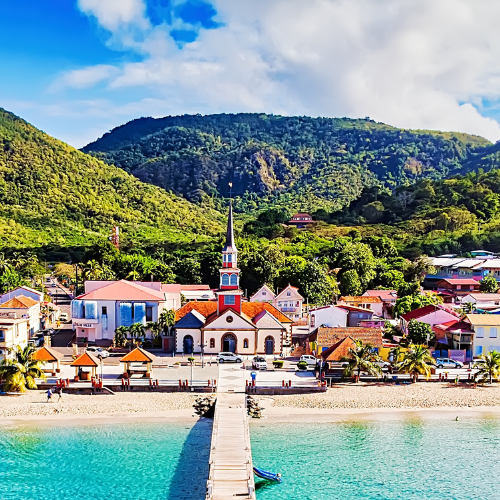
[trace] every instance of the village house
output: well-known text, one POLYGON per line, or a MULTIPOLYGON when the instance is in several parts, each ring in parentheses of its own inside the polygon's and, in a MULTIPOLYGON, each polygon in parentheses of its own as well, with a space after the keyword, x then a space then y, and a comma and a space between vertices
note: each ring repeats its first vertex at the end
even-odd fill
POLYGON ((459 351, 465 354, 462 356, 449 356, 449 351, 446 356, 461 361, 471 361, 473 357, 473 344, 474 332, 472 326, 469 321, 456 320, 452 320, 441 324, 434 325, 433 330, 436 335, 436 342, 442 345, 447 345, 449 350, 459 351))
POLYGON ((469 304, 476 309, 481 310, 488 311, 495 310, 500 308, 500 293, 469 293, 462 298, 461 301, 462 304, 469 304))
POLYGON ((40 330, 41 308, 41 303, 33 298, 22 295, 18 295, 3 303, 0 306, 0 313, 14 313, 17 318, 27 318, 28 320, 27 326, 28 332, 28 339, 32 337, 37 332, 40 330))
POLYGON ((377 316, 382 317, 383 315, 383 309, 384 305, 382 300, 377 296, 343 296, 338 300, 338 305, 344 304, 350 306, 366 309, 372 310, 377 316))
POLYGON ((41 303, 45 302, 44 301, 44 293, 42 292, 26 286, 22 286, 0 295, 0 305, 12 299, 21 295, 28 297, 41 303))
POLYGON ((309 310, 309 331, 311 332, 320 326, 333 327, 354 327, 359 326, 364 322, 368 322, 372 321, 375 313, 370 309, 356 307, 343 304, 339 304, 337 305, 331 305, 314 308, 309 310))
POLYGON ((13 350, 18 346, 22 348, 26 347, 29 339, 29 317, 18 311, 7 311, 0 309, 0 360, 10 356, 13 350))
POLYGON ((312 217, 310 214, 306 213, 297 213, 288 221, 288 225, 293 225, 297 227, 298 228, 306 228, 306 227, 314 222, 312 217))
POLYGON ((250 302, 264 302, 271 303, 277 309, 292 320, 296 321, 300 320, 302 316, 303 298, 298 291, 298 288, 289 285, 276 295, 267 285, 263 285, 257 292, 250 297, 250 302))
POLYGON ((443 293, 447 293, 450 297, 455 298, 464 296, 472 292, 479 292, 479 288, 480 284, 477 280, 470 278, 448 278, 437 281, 437 291, 443 293))
MULTIPOLYGON (((170 309, 172 305, 168 303, 160 282, 132 282, 124 280, 118 281, 85 281, 85 293, 72 301, 72 317, 73 327, 78 338, 83 338, 102 346, 109 346, 113 341, 116 329, 121 326, 128 327, 137 322, 145 325, 150 322, 156 322, 164 309, 170 309)), ((151 333, 147 332, 146 336, 151 338, 151 333)))
POLYGON ((457 321, 459 315, 438 305, 428 305, 401 315, 400 319, 401 329, 405 335, 408 333, 408 323, 412 320, 429 324, 432 328, 435 325, 445 323, 449 321, 457 321))
POLYGON ((393 318, 393 309, 398 298, 396 290, 387 289, 389 290, 368 290, 361 296, 368 297, 377 297, 381 300, 383 304, 382 315, 383 318, 393 318))
POLYGON ((219 271, 220 275, 220 287, 216 292, 217 302, 204 302, 192 301, 183 306, 176 314, 175 334, 176 338, 176 351, 186 354, 197 353, 217 354, 219 352, 231 352, 243 355, 265 354, 270 355, 281 353, 283 341, 291 331, 292 320, 286 316, 272 305, 266 302, 244 302, 242 298, 243 292, 239 289, 240 270, 237 266, 238 254, 234 238, 232 209, 231 205, 229 215, 225 246, 222 251, 222 266, 219 271))
POLYGON ((340 341, 349 337, 353 340, 357 340, 361 341, 365 344, 370 343, 374 348, 375 352, 382 348, 383 344, 382 337, 383 332, 381 328, 339 327, 334 328, 324 327, 319 327, 307 337, 306 346, 307 353, 314 353, 317 357, 329 349, 340 341))
POLYGON ((500 339, 499 335, 500 323, 500 315, 494 314, 468 314, 466 317, 471 326, 474 333, 472 337, 472 353, 475 358, 492 351, 496 351, 500 352, 500 339))

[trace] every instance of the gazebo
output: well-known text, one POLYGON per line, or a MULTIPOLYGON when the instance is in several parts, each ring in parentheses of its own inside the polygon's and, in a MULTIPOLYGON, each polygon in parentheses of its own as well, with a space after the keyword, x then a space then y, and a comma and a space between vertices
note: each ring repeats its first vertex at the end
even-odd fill
POLYGON ((63 354, 48 347, 42 347, 33 354, 32 359, 38 361, 46 363, 52 363, 52 370, 50 370, 54 376, 56 373, 60 373, 60 361, 64 356, 63 354))
POLYGON ((120 359, 120 362, 125 364, 124 371, 124 375, 126 374, 127 377, 134 373, 144 373, 144 376, 151 377, 152 369, 152 364, 156 357, 152 354, 139 347, 138 347, 133 350, 120 359))
POLYGON ((90 380, 90 376, 96 376, 96 370, 100 363, 96 357, 90 353, 85 352, 76 359, 69 365, 75 367, 75 382, 79 377, 79 371, 81 374, 81 380, 90 380), (91 368, 91 372, 83 371, 83 368, 91 368))

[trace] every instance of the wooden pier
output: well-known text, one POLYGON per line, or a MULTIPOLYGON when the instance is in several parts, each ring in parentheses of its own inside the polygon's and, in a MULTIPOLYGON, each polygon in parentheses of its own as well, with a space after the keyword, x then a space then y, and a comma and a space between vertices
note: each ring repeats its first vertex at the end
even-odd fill
POLYGON ((255 500, 255 488, 248 421, 246 403, 244 371, 238 366, 221 364, 219 368, 219 377, 216 407, 213 426, 210 457, 209 462, 209 478, 207 482, 206 500, 225 500, 237 498, 255 500))

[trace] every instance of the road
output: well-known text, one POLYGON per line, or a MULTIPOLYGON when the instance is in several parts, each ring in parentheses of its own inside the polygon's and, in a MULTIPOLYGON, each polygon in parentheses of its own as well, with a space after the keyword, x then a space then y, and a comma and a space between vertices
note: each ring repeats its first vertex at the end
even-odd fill
POLYGON ((47 285, 48 292, 52 298, 52 302, 60 308, 62 313, 63 312, 68 315, 68 323, 63 323, 60 329, 56 330, 57 333, 52 337, 51 342, 52 347, 66 347, 70 344, 73 337, 73 333, 71 321, 71 298, 68 291, 63 287, 54 279, 51 283, 47 285))

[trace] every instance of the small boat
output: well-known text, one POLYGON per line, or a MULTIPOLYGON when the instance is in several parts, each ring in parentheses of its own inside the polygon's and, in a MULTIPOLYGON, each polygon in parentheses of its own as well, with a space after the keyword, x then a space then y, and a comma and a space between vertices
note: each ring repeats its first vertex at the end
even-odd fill
POLYGON ((281 475, 282 474, 269 472, 262 469, 255 467, 254 466, 253 470, 255 475, 260 478, 266 480, 278 482, 282 482, 281 475))

